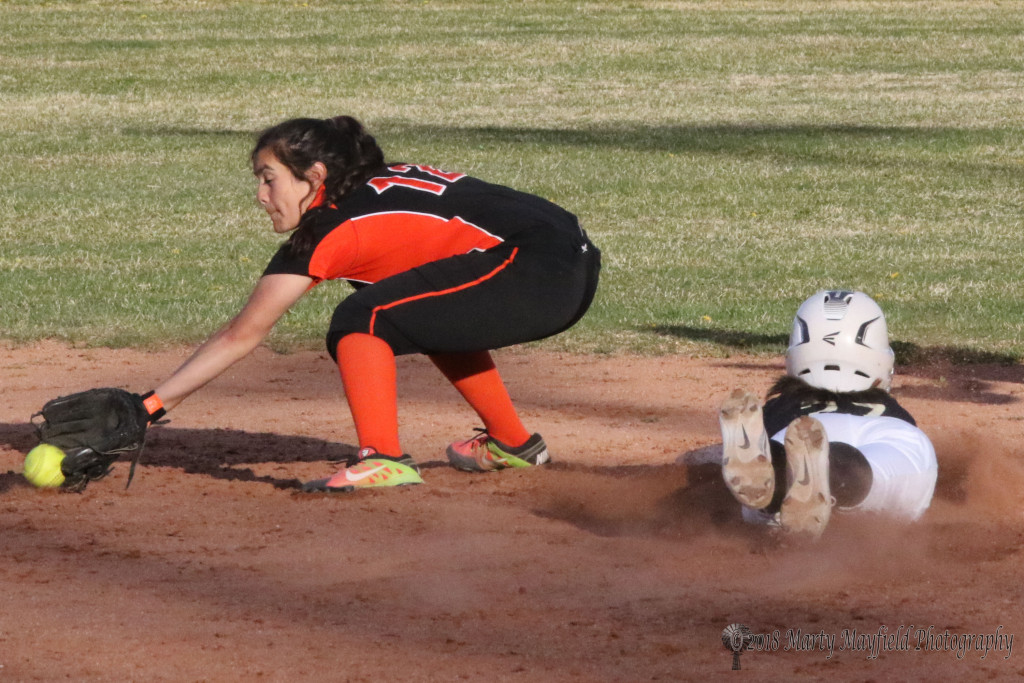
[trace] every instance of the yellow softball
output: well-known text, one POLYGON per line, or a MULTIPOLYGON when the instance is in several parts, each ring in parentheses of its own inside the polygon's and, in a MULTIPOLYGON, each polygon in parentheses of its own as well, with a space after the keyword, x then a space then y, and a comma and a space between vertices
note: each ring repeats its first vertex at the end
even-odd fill
POLYGON ((36 487, 45 488, 58 487, 64 482, 65 478, 61 470, 61 464, 66 455, 63 451, 55 446, 43 443, 32 449, 26 456, 24 463, 23 473, 26 479, 36 487))

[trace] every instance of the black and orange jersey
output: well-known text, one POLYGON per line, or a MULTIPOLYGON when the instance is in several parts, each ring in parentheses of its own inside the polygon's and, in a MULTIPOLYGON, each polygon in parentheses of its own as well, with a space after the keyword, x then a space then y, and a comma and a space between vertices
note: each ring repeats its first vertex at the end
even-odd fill
POLYGON ((471 251, 486 251, 504 244, 511 246, 543 245, 550 240, 584 239, 575 216, 546 199, 457 173, 450 173, 425 165, 391 164, 386 172, 370 180, 335 205, 325 205, 318 197, 308 211, 313 211, 315 246, 310 253, 295 255, 286 242, 275 254, 263 274, 289 273, 309 276, 316 280, 343 279, 358 283, 373 283, 424 264, 471 251))

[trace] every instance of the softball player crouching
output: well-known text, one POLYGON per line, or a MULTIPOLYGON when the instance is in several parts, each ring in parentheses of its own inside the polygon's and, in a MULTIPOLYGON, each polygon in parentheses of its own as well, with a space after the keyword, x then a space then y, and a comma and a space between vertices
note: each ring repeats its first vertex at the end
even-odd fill
POLYGON ((833 506, 843 511, 875 511, 910 520, 918 519, 930 505, 937 478, 937 461, 932 443, 907 411, 890 395, 894 361, 884 315, 877 303, 860 291, 819 291, 804 302, 797 310, 786 358, 786 374, 769 390, 764 407, 753 393, 737 388, 722 404, 719 416, 723 440, 722 474, 727 487, 742 506, 745 521, 781 526, 785 531, 819 537, 828 525, 833 506))
POLYGON ((540 197, 423 164, 387 163, 375 139, 351 116, 326 119, 292 119, 267 129, 260 136, 251 154, 259 204, 265 208, 277 233, 292 234, 273 257, 240 313, 206 342, 154 392, 167 411, 254 349, 302 295, 324 280, 345 279, 356 289, 336 306, 327 333, 328 350, 338 365, 359 441, 359 454, 332 476, 306 483, 304 491, 347 492, 361 488, 422 483, 418 467, 399 442, 395 356, 405 354, 426 354, 475 411, 485 426, 477 436, 451 443, 445 453, 455 468, 476 472, 545 464, 550 459, 543 437, 524 428, 489 350, 540 339, 567 330, 583 316, 595 296, 601 256, 570 212, 540 197))

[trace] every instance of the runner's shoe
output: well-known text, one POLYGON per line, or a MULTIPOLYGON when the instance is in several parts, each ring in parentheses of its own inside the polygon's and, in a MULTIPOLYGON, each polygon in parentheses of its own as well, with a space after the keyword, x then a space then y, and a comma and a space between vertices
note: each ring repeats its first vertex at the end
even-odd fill
POLYGON ((768 436, 764 427, 760 401, 755 394, 736 388, 720 407, 719 419, 723 441, 722 474, 728 489, 740 503, 750 508, 758 509, 766 507, 771 502, 775 488, 775 478, 768 436))
POLYGON ((793 421, 786 430, 785 443, 787 466, 788 491, 781 505, 779 517, 780 525, 786 532, 804 534, 817 538, 822 534, 829 522, 833 500, 830 493, 829 474, 829 448, 827 435, 821 422, 809 416, 803 416, 793 421))
POLYGON ((447 447, 446 454, 451 464, 457 469, 474 472, 483 472, 509 468, 520 468, 541 465, 550 461, 545 441, 539 434, 535 433, 520 447, 511 447, 493 438, 484 429, 478 429, 479 435, 467 440, 454 442, 447 447))
POLYGON ((362 448, 355 463, 347 465, 331 477, 308 482, 301 487, 304 492, 316 492, 345 493, 364 488, 400 486, 423 483, 418 468, 410 455, 403 455, 398 458, 378 454, 374 448, 362 448))

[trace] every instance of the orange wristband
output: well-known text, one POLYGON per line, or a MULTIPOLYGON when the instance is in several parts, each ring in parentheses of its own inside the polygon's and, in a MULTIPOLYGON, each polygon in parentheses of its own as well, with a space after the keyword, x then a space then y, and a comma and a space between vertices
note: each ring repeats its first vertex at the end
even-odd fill
POLYGON ((146 394, 142 395, 143 404, 149 415, 149 422, 153 423, 165 415, 166 411, 163 406, 162 400, 152 390, 146 394))

